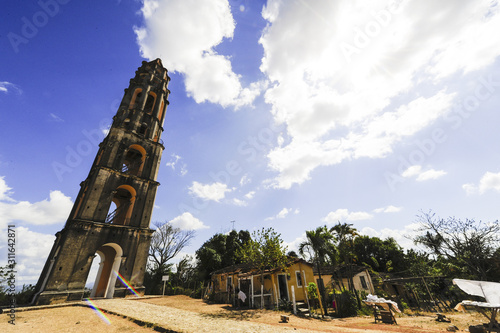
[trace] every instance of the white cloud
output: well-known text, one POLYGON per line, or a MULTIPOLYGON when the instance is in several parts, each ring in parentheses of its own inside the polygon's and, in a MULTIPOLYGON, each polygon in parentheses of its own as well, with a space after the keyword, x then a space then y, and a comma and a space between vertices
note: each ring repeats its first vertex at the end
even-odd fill
POLYGON ((420 174, 419 175, 416 180, 419 181, 424 181, 433 179, 437 179, 447 174, 448 173, 442 170, 435 170, 431 169, 426 171, 425 171, 420 174))
POLYGON ((255 191, 251 191, 244 195, 245 198, 250 200, 251 199, 254 197, 256 192, 255 191))
POLYGON ((232 105, 236 107, 251 103, 261 88, 259 84, 254 84, 247 88, 242 87, 239 75, 233 72, 229 57, 217 53, 214 48, 225 40, 233 37, 235 25, 228 0, 143 0, 142 14, 145 22, 144 26, 134 28, 142 56, 149 59, 162 58, 164 66, 170 70, 185 74, 185 83, 187 92, 198 103, 206 101, 220 104, 225 107, 232 105))
POLYGON ((233 189, 228 189, 226 184, 221 184, 223 183, 218 182, 211 184, 202 184, 193 180, 192 186, 189 189, 190 193, 204 200, 210 200, 218 202, 225 197, 226 192, 231 192, 233 189))
POLYGON ((424 171, 423 171, 421 166, 419 165, 414 165, 412 166, 411 166, 402 173, 402 176, 406 178, 410 178, 415 177, 417 182, 418 181, 424 181, 433 179, 437 179, 447 174, 445 171, 441 170, 437 170, 431 169, 424 171))
POLYGON ((57 122, 64 122, 64 120, 55 114, 53 113, 49 113, 50 119, 49 117, 50 121, 57 122))
POLYGON ((368 220, 374 217, 373 216, 373 215, 369 213, 365 212, 349 212, 348 209, 338 209, 335 211, 331 212, 325 217, 321 220, 329 224, 336 224, 337 222, 350 221, 368 220))
MULTIPOLYGON (((465 1, 446 0, 432 3, 414 0, 365 2, 360 0, 293 2, 269 0, 261 15, 269 22, 260 39, 264 52, 261 69, 273 83, 265 94, 266 101, 272 105, 272 114, 276 122, 287 126, 287 140, 281 137, 279 145, 268 154, 269 166, 278 173, 271 186, 286 189, 309 179, 312 171, 319 166, 334 165, 353 158, 381 158, 391 153, 395 144, 432 125, 450 109, 458 93, 448 91, 446 79, 453 75, 485 68, 500 54, 500 44, 494 42, 485 31, 500 28, 499 6, 489 0, 465 1), (355 52, 346 52, 346 45, 350 46, 355 52)), ((427 172, 420 176, 420 181, 441 177, 443 172, 427 172)))
POLYGON ((67 218, 72 208, 73 204, 70 198, 59 191, 51 191, 48 199, 33 203, 26 201, 19 201, 13 200, 10 196, 11 187, 8 187, 3 177, 0 177, 0 229, 3 229, 9 222, 18 221, 33 225, 49 225, 64 222, 67 218))
POLYGON ((252 180, 251 179, 249 175, 248 174, 244 174, 240 180, 240 186, 243 186, 247 184, 251 183, 252 180))
POLYGON ((378 208, 373 211, 376 213, 393 213, 398 212, 402 210, 402 207, 396 207, 392 205, 388 205, 390 206, 378 208))
MULTIPOLYGON (((54 235, 45 234, 31 231, 26 227, 19 226, 15 228, 16 234, 16 262, 17 280, 19 285, 26 284, 35 284, 38 279, 55 239, 54 235)), ((6 251, 0 246, 2 250, 1 261, 6 261, 6 251)))
POLYGON ((182 157, 176 154, 172 154, 171 157, 171 159, 165 165, 171 168, 175 171, 178 164, 180 164, 180 172, 181 176, 183 176, 187 174, 187 165, 184 163, 182 162, 181 164, 180 160, 182 160, 182 157))
POLYGON ((283 241, 285 242, 283 242, 286 247, 287 245, 287 251, 294 251, 298 254, 299 245, 303 242, 305 242, 307 238, 305 232, 303 234, 292 241, 290 242, 283 241))
POLYGON ((274 216, 266 218, 265 220, 283 219, 289 215, 290 213, 297 214, 300 212, 299 209, 297 209, 293 210, 292 208, 288 208, 284 207, 279 213, 274 216))
POLYGON ((416 248, 411 239, 418 234, 418 230, 421 226, 417 223, 404 226, 403 229, 396 229, 384 228, 380 230, 376 230, 370 227, 366 227, 362 228, 359 232, 360 234, 372 237, 377 237, 383 240, 389 237, 391 237, 395 239, 399 245, 405 249, 416 248))
POLYGON ((21 93, 22 95, 22 90, 16 85, 12 83, 5 81, 0 81, 0 92, 7 93, 9 93, 13 91, 20 95, 21 93))
POLYGON ((0 178, 0 201, 14 201, 14 200, 10 198, 12 188, 9 187, 6 182, 4 178, 6 178, 3 176, 1 177, 0 178))
POLYGON ((498 173, 486 172, 479 181, 479 185, 477 186, 471 183, 462 185, 462 187, 466 192, 469 195, 478 193, 482 194, 489 190, 494 190, 500 193, 500 172, 498 173))
POLYGON ((246 201, 235 198, 234 197, 233 202, 234 204, 238 206, 246 206, 249 204, 246 201))
POLYGON ((186 212, 181 215, 176 217, 170 221, 171 225, 176 228, 179 228, 183 230, 193 230, 204 229, 209 228, 209 227, 205 225, 202 221, 194 217, 191 213, 187 212, 186 212))

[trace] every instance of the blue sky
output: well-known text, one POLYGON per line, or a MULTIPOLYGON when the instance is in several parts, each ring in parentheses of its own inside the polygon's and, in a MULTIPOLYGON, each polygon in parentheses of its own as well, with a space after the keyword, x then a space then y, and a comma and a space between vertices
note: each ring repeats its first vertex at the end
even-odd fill
POLYGON ((0 231, 5 235, 0 244, 0 262, 6 258, 6 225, 16 224, 19 283, 35 283, 54 240, 54 234, 62 228, 78 192, 80 182, 84 180, 130 79, 143 60, 161 58, 171 77, 171 95, 162 138, 165 143, 153 221, 170 221, 180 228, 196 230, 196 237, 183 254, 192 254, 213 234, 234 228, 251 230, 269 226, 280 232, 289 249, 295 249, 309 229, 341 222, 351 223, 365 235, 396 238, 403 246, 412 246, 405 236, 412 233, 418 212, 432 210, 442 217, 452 216, 486 221, 497 220, 500 185, 499 123, 500 87, 500 44, 495 34, 500 30, 499 1, 468 0, 422 1, 412 0, 362 1, 344 0, 332 1, 168 0, 82 2, 74 0, 43 0, 4 4, 0 26, 0 231))

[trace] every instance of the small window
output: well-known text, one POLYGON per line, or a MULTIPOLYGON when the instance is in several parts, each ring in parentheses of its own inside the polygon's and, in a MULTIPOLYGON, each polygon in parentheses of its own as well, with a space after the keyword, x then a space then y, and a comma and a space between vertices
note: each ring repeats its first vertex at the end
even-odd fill
POLYGON ((147 130, 147 125, 143 123, 139 129, 138 134, 143 135, 145 135, 147 130))
POLYGON ((227 282, 226 291, 232 291, 232 277, 230 276, 227 277, 227 282))
POLYGON ((295 273, 296 275, 297 287, 302 288, 303 285, 302 280, 302 276, 300 272, 301 271, 296 271, 295 273))
POLYGON ((155 97, 153 94, 149 94, 147 98, 144 110, 146 113, 150 114, 152 113, 155 102, 155 97))
POLYGON ((364 276, 360 276, 360 280, 362 287, 362 288, 367 289, 368 289, 368 287, 364 276))

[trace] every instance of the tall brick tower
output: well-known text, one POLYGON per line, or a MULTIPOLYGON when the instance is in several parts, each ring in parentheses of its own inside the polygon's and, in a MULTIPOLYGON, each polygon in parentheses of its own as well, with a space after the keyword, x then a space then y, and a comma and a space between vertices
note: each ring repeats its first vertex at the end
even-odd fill
POLYGON ((127 88, 111 127, 107 136, 99 145, 99 150, 87 178, 80 184, 81 188, 69 217, 63 229, 56 234, 56 239, 37 284, 33 300, 33 304, 50 304, 81 299, 93 259, 97 254, 100 258, 100 263, 91 297, 124 297, 130 292, 117 277, 119 273, 139 294, 144 292, 143 281, 151 238, 153 231, 149 227, 157 188, 159 184, 156 180, 162 154, 164 147, 160 138, 162 132, 169 91, 167 87, 170 79, 159 58, 150 62, 144 61, 127 88))

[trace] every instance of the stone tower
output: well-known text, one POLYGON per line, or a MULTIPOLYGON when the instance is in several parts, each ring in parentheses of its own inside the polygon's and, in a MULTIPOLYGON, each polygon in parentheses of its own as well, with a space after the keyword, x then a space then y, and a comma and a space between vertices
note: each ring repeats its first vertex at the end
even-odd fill
POLYGON ((132 292, 122 282, 122 277, 139 293, 144 293, 143 281, 151 238, 153 231, 149 227, 157 188, 159 184, 156 180, 162 154, 164 147, 160 138, 170 91, 166 88, 170 79, 160 59, 149 62, 144 61, 127 88, 111 127, 107 136, 100 144, 98 152, 87 178, 80 184, 81 188, 64 228, 56 234, 56 239, 36 286, 33 303, 41 305, 81 299, 93 259, 97 254, 100 258, 100 263, 91 297, 123 297, 132 292))

